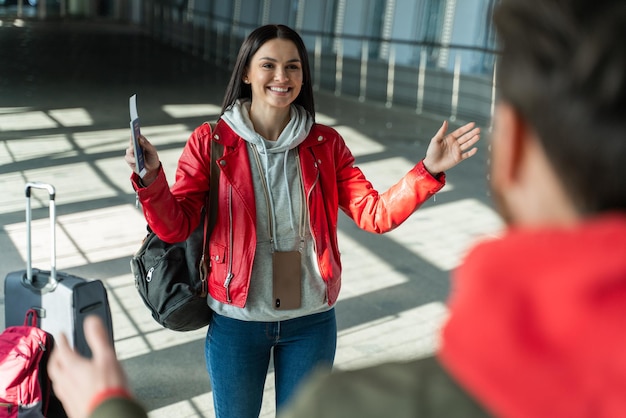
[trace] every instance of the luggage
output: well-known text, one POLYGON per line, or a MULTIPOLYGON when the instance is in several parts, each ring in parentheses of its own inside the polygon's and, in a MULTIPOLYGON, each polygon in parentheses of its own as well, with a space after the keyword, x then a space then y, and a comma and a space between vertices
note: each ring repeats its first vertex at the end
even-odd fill
POLYGON ((86 316, 95 314, 100 317, 108 330, 111 343, 113 345, 113 330, 111 313, 106 289, 100 280, 89 280, 61 272, 56 272, 56 224, 55 191, 53 185, 37 182, 29 182, 25 186, 26 202, 27 251, 26 269, 10 273, 5 277, 5 315, 6 327, 23 324, 26 313, 33 308, 37 314, 40 328, 58 338, 61 333, 65 334, 71 346, 84 356, 91 357, 91 351, 88 346, 83 331, 83 322, 86 316), (31 189, 46 189, 49 194, 49 203, 51 234, 51 267, 49 271, 32 268, 31 241, 31 206, 30 201, 31 189))
MULTIPOLYGON (((48 414, 49 403, 52 397, 52 388, 47 372, 47 363, 52 347, 52 336, 38 327, 36 314, 35 310, 30 310, 27 314, 23 325, 7 327, 0 335, 0 418, 17 418, 24 417, 39 418, 53 416, 48 414)), ((58 414, 54 416, 64 416, 64 414, 58 414)))

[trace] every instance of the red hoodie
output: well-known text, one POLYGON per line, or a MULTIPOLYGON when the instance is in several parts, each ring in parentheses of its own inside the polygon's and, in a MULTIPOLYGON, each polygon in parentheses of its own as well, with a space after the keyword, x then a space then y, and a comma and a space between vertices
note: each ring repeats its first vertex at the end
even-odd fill
POLYGON ((613 215, 589 221, 570 229, 510 230, 503 238, 481 244, 474 248, 454 276, 454 287, 450 302, 450 317, 443 331, 442 347, 439 356, 445 367, 464 388, 497 416, 515 418, 575 418, 580 417, 609 418, 626 417, 626 215, 613 215))

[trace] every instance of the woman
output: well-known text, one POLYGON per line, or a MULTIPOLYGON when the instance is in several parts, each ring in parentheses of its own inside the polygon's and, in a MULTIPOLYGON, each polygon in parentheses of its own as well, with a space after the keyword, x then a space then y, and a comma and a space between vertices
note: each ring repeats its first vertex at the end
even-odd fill
MULTIPOLYGON (((271 353, 274 361, 277 410, 283 405, 300 382, 318 365, 333 365, 337 334, 334 307, 340 290, 341 265, 337 239, 338 209, 343 210, 361 229, 381 234, 395 228, 445 184, 444 171, 477 153, 473 146, 479 139, 479 130, 470 123, 446 136, 446 122, 430 142, 425 158, 388 191, 380 195, 354 164, 354 158, 339 134, 332 128, 315 123, 315 107, 307 52, 300 35, 284 25, 267 25, 254 30, 242 44, 225 96, 220 119, 213 133, 206 123, 193 132, 179 160, 175 184, 169 188, 155 148, 146 138, 141 137, 147 172, 142 180, 134 173, 131 179, 150 227, 166 242, 184 241, 198 224, 209 186, 210 140, 219 141, 224 147, 224 155, 218 159, 221 171, 216 225, 209 240, 210 271, 208 303, 215 313, 207 333, 205 351, 217 417, 259 417, 264 385, 271 353)), ((133 170, 135 162, 132 146, 126 151, 126 160, 133 170)))

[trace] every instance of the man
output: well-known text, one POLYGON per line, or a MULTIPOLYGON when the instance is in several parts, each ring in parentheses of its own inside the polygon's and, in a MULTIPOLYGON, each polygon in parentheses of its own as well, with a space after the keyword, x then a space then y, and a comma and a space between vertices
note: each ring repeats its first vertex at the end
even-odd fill
MULTIPOLYGON (((381 365, 362 370, 317 375, 283 413, 282 418, 332 417, 497 417, 603 418, 626 417, 626 156, 626 47, 626 3, 621 0, 500 0, 494 17, 504 49, 498 69, 501 98, 495 116, 492 149, 491 183, 497 207, 509 225, 503 237, 474 247, 454 276, 449 319, 443 330, 441 348, 435 357, 404 363, 381 365)), ((116 360, 104 350, 95 350, 90 380, 102 382, 116 360)), ((97 398, 111 404, 129 402, 123 390, 97 398)), ((54 384, 69 384, 67 374, 51 368, 54 384)), ((92 385, 82 384, 82 397, 93 400, 92 385)), ((75 416, 86 416, 85 410, 101 410, 96 401, 75 416)), ((58 396, 65 402, 72 402, 69 389, 58 396)), ((59 352, 54 362, 69 358, 69 353, 59 352)), ((126 387, 114 379, 110 387, 126 387)), ((141 416, 129 413, 118 416, 141 416)), ((103 337, 98 344, 107 345, 103 337)))
POLYGON ((282 418, 335 417, 479 417, 626 417, 626 47, 626 3, 621 0, 502 0, 493 15, 503 48, 498 70, 500 98, 494 118, 490 181, 497 208, 509 226, 503 237, 474 247, 454 276, 449 319, 443 330, 441 348, 435 357, 401 364, 382 364, 368 369, 318 376, 303 390, 282 418))

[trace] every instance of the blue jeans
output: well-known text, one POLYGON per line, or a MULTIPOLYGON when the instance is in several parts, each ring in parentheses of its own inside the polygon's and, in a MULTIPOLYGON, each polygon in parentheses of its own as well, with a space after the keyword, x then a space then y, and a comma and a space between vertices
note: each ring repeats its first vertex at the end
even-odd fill
POLYGON ((205 355, 212 388, 216 418, 258 418, 261 409, 264 387, 272 349, 274 362, 276 401, 277 410, 288 400, 298 385, 316 368, 321 365, 332 367, 336 350, 337 332, 334 308, 328 311, 290 320, 275 322, 255 322, 238 320, 214 314, 207 335, 205 346, 205 355))

